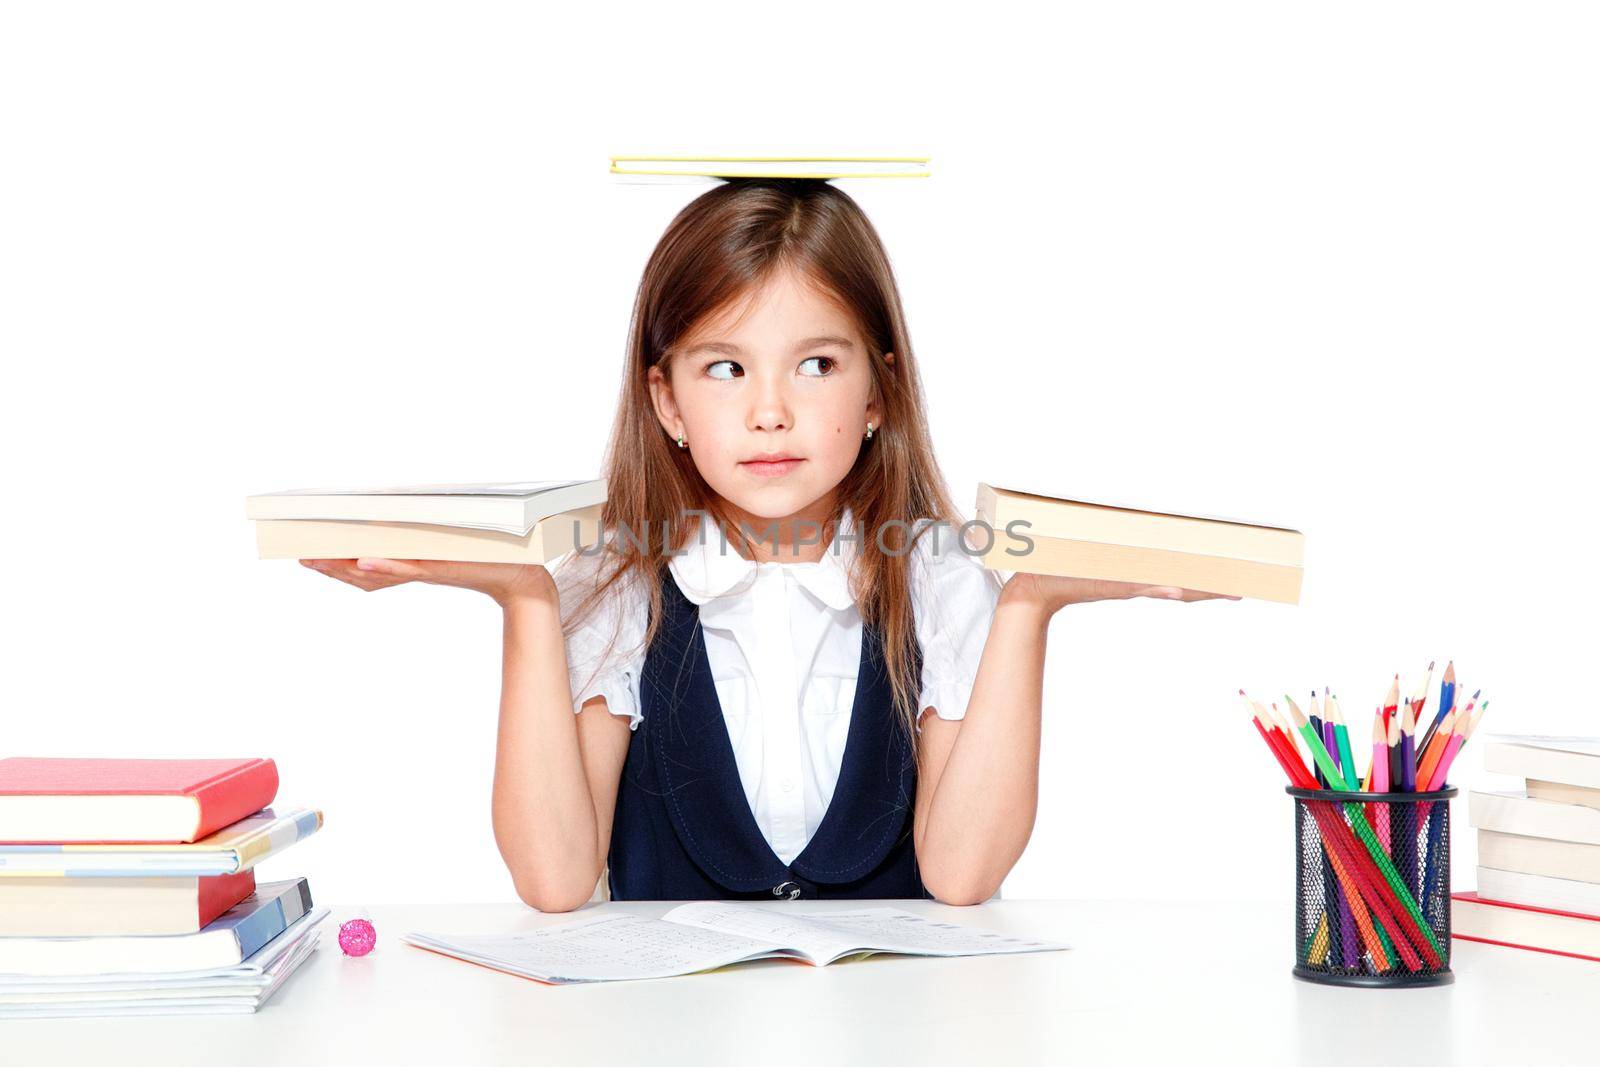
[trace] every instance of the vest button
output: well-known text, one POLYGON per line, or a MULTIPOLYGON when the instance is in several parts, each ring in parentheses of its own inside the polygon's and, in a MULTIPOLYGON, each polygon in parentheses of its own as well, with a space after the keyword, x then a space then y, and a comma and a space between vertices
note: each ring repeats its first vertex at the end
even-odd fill
POLYGON ((776 897, 786 897, 790 900, 798 899, 801 895, 802 890, 799 884, 793 881, 786 881, 772 888, 771 893, 776 897))

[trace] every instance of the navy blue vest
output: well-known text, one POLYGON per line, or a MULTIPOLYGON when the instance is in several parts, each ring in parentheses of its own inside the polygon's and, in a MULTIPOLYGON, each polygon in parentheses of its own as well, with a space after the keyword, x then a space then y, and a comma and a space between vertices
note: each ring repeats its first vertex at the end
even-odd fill
POLYGON ((839 778, 829 806, 812 839, 786 866, 765 840, 746 799, 707 658, 698 612, 664 567, 661 582, 664 604, 662 623, 646 654, 641 678, 642 720, 633 733, 619 788, 609 852, 609 889, 614 900, 858 898, 930 898, 918 875, 911 832, 917 770, 906 737, 894 715, 880 638, 871 625, 864 625, 859 673, 839 778))

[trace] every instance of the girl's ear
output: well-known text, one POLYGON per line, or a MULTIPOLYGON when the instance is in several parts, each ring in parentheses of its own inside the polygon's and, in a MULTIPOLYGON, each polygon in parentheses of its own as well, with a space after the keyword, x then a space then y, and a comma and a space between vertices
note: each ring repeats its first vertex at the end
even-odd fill
POLYGON ((647 386, 649 390, 653 407, 661 424, 668 434, 675 438, 685 432, 672 392, 670 381, 657 364, 650 367, 647 372, 647 386))

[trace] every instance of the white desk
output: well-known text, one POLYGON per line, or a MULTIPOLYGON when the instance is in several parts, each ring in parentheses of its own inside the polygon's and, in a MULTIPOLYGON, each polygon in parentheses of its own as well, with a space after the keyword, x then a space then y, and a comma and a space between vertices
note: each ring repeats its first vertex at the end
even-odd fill
MULTIPOLYGON (((0 1063, 229 1064, 476 1064, 823 1063, 923 1064, 1066 1063, 1399 1064, 1594 1063, 1594 1012, 1600 1005, 1600 964, 1456 941, 1452 952, 1456 983, 1442 988, 1374 991, 1325 987, 1292 980, 1291 922, 1287 909, 1218 905, 1004 900, 964 909, 917 901, 885 902, 949 921, 1073 944, 1069 952, 955 959, 876 957, 819 968, 783 961, 759 961, 712 973, 657 980, 553 988, 403 945, 397 935, 415 928, 437 933, 508 932, 567 921, 574 915, 543 915, 519 905, 460 905, 371 911, 380 945, 365 959, 347 959, 336 946, 336 926, 354 910, 335 907, 317 952, 256 1015, 230 1017, 0 1021, 0 1063)), ((658 915, 670 904, 612 902, 585 906, 658 915)), ((761 906, 823 911, 862 903, 801 901, 761 906)))

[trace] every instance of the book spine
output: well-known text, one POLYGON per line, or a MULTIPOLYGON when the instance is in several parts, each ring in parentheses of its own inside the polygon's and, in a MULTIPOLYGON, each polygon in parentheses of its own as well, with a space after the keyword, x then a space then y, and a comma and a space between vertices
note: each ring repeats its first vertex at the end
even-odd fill
POLYGON ((236 846, 233 851, 237 859, 237 870, 251 869, 266 856, 274 854, 307 837, 319 830, 322 824, 322 812, 314 810, 294 812, 292 820, 280 820, 236 846))
POLYGON ((254 892, 256 884, 254 872, 248 870, 236 874, 201 877, 197 879, 198 890, 197 895, 196 930, 200 930, 254 892))
POLYGON ((281 894, 267 906, 261 907, 238 923, 233 930, 240 962, 247 959, 311 909, 311 899, 308 881, 301 877, 293 888, 281 894))
POLYGON ((192 793, 198 805, 197 827, 187 842, 199 840, 270 805, 276 796, 279 784, 278 771, 272 759, 259 759, 242 766, 227 774, 203 783, 192 793))

